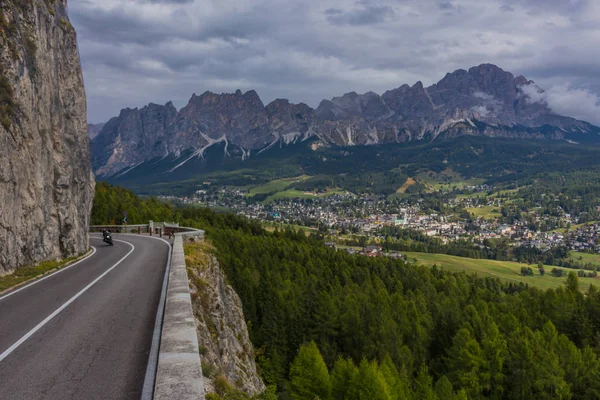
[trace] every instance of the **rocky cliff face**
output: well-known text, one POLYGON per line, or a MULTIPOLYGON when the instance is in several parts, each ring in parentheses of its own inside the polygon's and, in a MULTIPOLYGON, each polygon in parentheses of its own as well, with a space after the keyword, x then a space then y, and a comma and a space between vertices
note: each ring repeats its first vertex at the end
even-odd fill
POLYGON ((7 272, 19 266, 33 264, 42 260, 66 257, 87 251, 89 219, 93 197, 93 179, 86 124, 86 102, 75 32, 66 14, 66 0, 3 0, 0 4, 0 249, 0 273, 7 272))
POLYGON ((253 346, 249 338, 247 326, 244 318, 241 300, 231 286, 226 283, 224 274, 209 245, 204 243, 197 243, 186 249, 186 261, 190 283, 194 312, 196 316, 196 323, 204 376, 205 392, 210 393, 215 391, 213 383, 214 379, 217 375, 222 375, 236 388, 250 395, 254 395, 264 391, 265 386, 258 374, 256 366, 253 346))
MULTIPOLYGON (((124 110, 119 117, 110 121, 92 144, 94 167, 99 175, 109 176, 125 169, 159 157, 172 156, 176 158, 185 153, 202 158, 206 149, 218 143, 225 143, 224 157, 233 155, 227 149, 241 148, 242 159, 278 144, 282 145, 316 136, 326 145, 353 146, 419 140, 434 140, 441 136, 476 135, 498 137, 564 139, 570 140, 599 138, 600 129, 590 124, 554 114, 544 103, 534 102, 526 93, 532 90, 542 91, 534 83, 521 76, 517 77, 493 65, 485 64, 467 70, 458 70, 447 75, 436 84, 425 88, 420 81, 413 86, 404 85, 381 95, 371 92, 360 95, 353 92, 323 102, 314 110, 304 104, 291 104, 286 100, 276 100, 265 107, 255 92, 216 95, 208 92, 199 97, 194 95, 187 106, 178 113, 170 103, 164 106, 151 105, 139 110, 124 110)), ((178 167, 189 161, 189 157, 178 162, 178 167)))

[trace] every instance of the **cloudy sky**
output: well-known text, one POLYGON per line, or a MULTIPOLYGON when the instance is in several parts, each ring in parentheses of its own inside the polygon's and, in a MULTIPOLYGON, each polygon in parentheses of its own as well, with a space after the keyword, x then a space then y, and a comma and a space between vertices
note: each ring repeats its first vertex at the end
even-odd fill
POLYGON ((600 124, 600 0, 221 0, 70 0, 69 14, 77 30, 87 92, 90 122, 102 122, 118 114, 122 107, 142 107, 149 102, 163 104, 170 100, 179 108, 185 105, 193 93, 256 89, 265 104, 276 98, 286 98, 316 107, 321 100, 352 91, 361 93, 372 90, 378 93, 420 80, 426 85, 437 82, 448 72, 485 63, 493 63, 517 75, 523 74, 548 91, 543 98, 554 111, 600 124))

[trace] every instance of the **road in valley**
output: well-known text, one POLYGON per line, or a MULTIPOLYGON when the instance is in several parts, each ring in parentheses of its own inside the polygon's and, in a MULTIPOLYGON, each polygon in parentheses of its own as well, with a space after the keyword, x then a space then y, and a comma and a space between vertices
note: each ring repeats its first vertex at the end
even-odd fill
POLYGON ((93 235, 90 243, 96 250, 94 254, 78 264, 63 270, 31 285, 0 296, 0 396, 1 400, 84 399, 140 399, 147 368, 170 248, 169 244, 156 238, 131 235, 114 235, 114 246, 106 246, 99 237, 93 235))

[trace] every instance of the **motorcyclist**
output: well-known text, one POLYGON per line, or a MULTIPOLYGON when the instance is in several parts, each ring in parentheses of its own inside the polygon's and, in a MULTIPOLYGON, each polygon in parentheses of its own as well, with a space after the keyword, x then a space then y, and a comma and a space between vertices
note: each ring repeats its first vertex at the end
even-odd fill
POLYGON ((112 239, 110 230, 106 229, 102 231, 103 235, 103 241, 108 244, 112 246, 113 245, 113 241, 112 239))

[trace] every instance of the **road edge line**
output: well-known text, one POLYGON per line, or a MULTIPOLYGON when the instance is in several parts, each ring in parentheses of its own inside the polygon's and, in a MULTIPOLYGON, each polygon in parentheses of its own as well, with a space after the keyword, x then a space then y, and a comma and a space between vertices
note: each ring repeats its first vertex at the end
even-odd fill
POLYGON ((153 333, 152 342, 146 370, 141 398, 141 400, 153 400, 154 388, 158 366, 159 353, 166 300, 167 291, 172 257, 172 250, 173 246, 165 239, 149 236, 149 238, 162 241, 167 244, 169 249, 167 263, 161 291, 161 295, 155 321, 155 325, 153 333))
POLYGON ((13 295, 38 283, 73 267, 92 257, 98 251, 94 246, 90 246, 91 248, 83 257, 71 263, 68 263, 62 267, 56 268, 45 273, 41 275, 30 279, 14 286, 0 293, 0 301, 1 301, 13 295))
POLYGON ((32 336, 72 303, 97 283, 105 276, 113 270, 132 254, 135 249, 134 245, 128 242, 114 239, 117 241, 130 245, 131 249, 127 254, 107 270, 90 283, 47 317, 39 323, 0 355, 0 363, 32 336))

